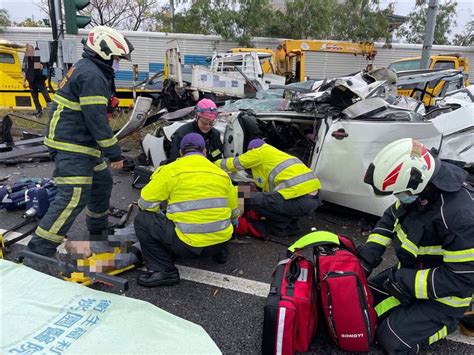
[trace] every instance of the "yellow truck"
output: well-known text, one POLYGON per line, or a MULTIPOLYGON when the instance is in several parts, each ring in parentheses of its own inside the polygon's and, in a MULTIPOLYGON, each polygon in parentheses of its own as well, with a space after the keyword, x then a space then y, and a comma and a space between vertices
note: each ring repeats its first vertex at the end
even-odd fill
MULTIPOLYGON (((440 54, 431 56, 428 68, 430 70, 443 70, 450 69, 459 70, 465 73, 465 77, 464 82, 454 81, 450 82, 445 80, 437 81, 428 84, 423 99, 425 106, 431 106, 434 102, 434 97, 439 96, 442 91, 448 89, 447 86, 452 86, 453 90, 458 89, 465 85, 466 86, 470 85, 468 77, 469 67, 467 58, 458 53, 453 53, 451 54, 440 54)), ((420 65, 421 57, 413 57, 411 58, 403 58, 392 63, 387 67, 396 72, 414 71, 420 69, 420 65)), ((417 84, 410 84, 398 86, 398 94, 413 97, 417 97, 417 94, 421 91, 417 84)))
POLYGON ((277 47, 275 51, 267 48, 232 48, 229 52, 233 53, 254 51, 258 53, 261 63, 263 72, 285 76, 287 83, 305 81, 307 78, 304 70, 305 66, 305 52, 322 52, 348 54, 359 55, 365 56, 368 60, 373 60, 377 52, 372 42, 353 42, 322 40, 283 40, 277 47))
MULTIPOLYGON (((23 87, 23 78, 22 65, 19 54, 25 51, 25 46, 14 42, 0 40, 0 110, 17 111, 31 111, 35 110, 34 104, 29 89, 23 87)), ((156 99, 161 90, 144 85, 135 89, 135 94, 133 88, 117 88, 116 95, 120 99, 119 108, 131 108, 134 104, 134 96, 144 96, 156 99)), ((39 99, 42 106, 46 106, 43 96, 39 94, 39 99)), ((56 83, 52 83, 53 92, 57 87, 56 83)), ((52 98, 54 93, 50 92, 52 98)))

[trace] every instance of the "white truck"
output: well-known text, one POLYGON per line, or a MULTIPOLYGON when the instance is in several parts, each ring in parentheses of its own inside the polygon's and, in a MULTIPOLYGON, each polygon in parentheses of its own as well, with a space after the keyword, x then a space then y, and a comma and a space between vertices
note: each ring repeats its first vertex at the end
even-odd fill
POLYGON ((285 85, 285 78, 279 75, 264 73, 261 65, 262 61, 267 60, 269 55, 268 53, 249 52, 229 53, 214 53, 209 67, 197 66, 192 66, 191 80, 186 86, 183 77, 181 62, 181 56, 178 43, 175 40, 167 43, 165 63, 165 79, 171 79, 175 81, 179 88, 184 88, 191 93, 192 97, 197 101, 202 94, 211 94, 217 96, 236 98, 254 97, 256 92, 262 90, 267 90, 272 85, 285 85))

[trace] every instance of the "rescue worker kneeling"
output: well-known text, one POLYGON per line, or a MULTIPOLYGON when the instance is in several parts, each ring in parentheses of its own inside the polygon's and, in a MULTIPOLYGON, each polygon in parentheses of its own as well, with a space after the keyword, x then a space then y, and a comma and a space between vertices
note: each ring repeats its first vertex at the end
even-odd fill
POLYGON ((174 264, 175 258, 195 258, 201 256, 213 256, 216 262, 225 263, 227 256, 227 241, 232 238, 233 226, 239 216, 236 188, 226 173, 217 167, 206 158, 205 143, 201 135, 194 133, 189 133, 182 138, 180 145, 181 157, 174 162, 160 167, 154 172, 149 183, 142 189, 139 206, 142 210, 137 216, 134 223, 136 233, 141 245, 143 257, 148 271, 138 277, 137 281, 141 286, 152 287, 179 283, 179 274, 174 264), (160 204, 167 202, 166 215, 160 210, 160 204))
POLYGON ((375 301, 375 309, 379 318, 376 334, 378 342, 387 353, 417 353, 420 348, 425 347, 445 337, 457 328, 459 321, 470 304, 474 288, 474 190, 465 182, 466 171, 454 165, 436 158, 418 141, 409 138, 395 141, 384 148, 369 166, 364 181, 371 185, 376 196, 395 195, 398 200, 386 211, 369 236, 365 245, 359 249, 359 256, 368 273, 381 262, 381 257, 389 245, 393 243, 399 264, 386 270, 369 280, 375 301))
POLYGON ((283 152, 259 139, 253 139, 249 143, 247 152, 235 158, 228 158, 216 161, 215 164, 227 171, 235 172, 239 170, 250 169, 255 183, 263 192, 253 192, 249 198, 245 199, 245 211, 253 210, 266 219, 251 223, 265 237, 270 235, 277 236, 284 236, 299 233, 298 218, 312 215, 320 205, 318 193, 321 186, 313 171, 304 164, 297 158, 283 152))

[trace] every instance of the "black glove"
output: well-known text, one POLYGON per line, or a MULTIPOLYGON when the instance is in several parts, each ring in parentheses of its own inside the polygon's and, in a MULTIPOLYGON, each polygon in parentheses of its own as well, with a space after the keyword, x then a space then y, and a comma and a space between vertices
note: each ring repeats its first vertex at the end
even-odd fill
POLYGON ((358 258, 361 265, 364 270, 365 274, 365 276, 368 278, 372 272, 373 269, 372 266, 371 266, 361 257, 358 258))
POLYGON ((378 266, 382 261, 382 258, 377 258, 372 262, 369 261, 368 258, 370 259, 370 255, 367 251, 365 247, 366 246, 361 246, 357 247, 357 256, 361 264, 361 265, 365 272, 366 277, 368 278, 372 272, 372 270, 378 266))
POLYGON ((391 269, 388 273, 387 278, 383 282, 384 289, 392 296, 393 296, 399 300, 402 306, 406 306, 412 303, 413 297, 409 293, 404 290, 400 284, 396 281, 395 274, 395 270, 391 269))

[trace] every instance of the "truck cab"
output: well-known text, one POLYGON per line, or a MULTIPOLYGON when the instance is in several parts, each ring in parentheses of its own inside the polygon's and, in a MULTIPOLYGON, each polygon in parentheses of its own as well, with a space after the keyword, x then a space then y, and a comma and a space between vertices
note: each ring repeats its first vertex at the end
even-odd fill
MULTIPOLYGON (((468 62, 467 58, 457 53, 452 54, 434 55, 430 57, 428 68, 430 70, 445 70, 450 69, 459 70, 465 73, 464 80, 453 82, 439 81, 428 84, 425 95, 423 98, 423 102, 427 107, 434 105, 434 98, 440 95, 441 91, 446 90, 446 85, 453 87, 453 90, 461 88, 470 84, 467 74, 469 70, 468 62)), ((418 71, 420 68, 421 57, 415 57, 411 58, 405 58, 394 62, 387 67, 395 72, 418 71)), ((398 85, 398 94, 417 98, 416 97, 420 91, 417 84, 411 84, 407 85, 398 85)))
MULTIPOLYGON (((23 78, 22 65, 18 53, 25 50, 25 47, 19 44, 5 41, 6 42, 0 42, 0 108, 11 110, 35 110, 29 90, 23 87, 23 78)), ((46 104, 41 94, 40 96, 40 101, 44 107, 46 104)))

